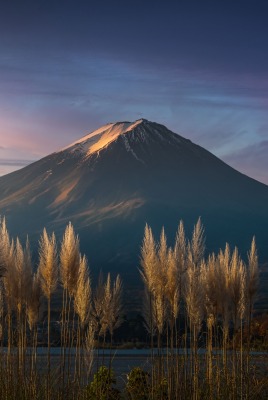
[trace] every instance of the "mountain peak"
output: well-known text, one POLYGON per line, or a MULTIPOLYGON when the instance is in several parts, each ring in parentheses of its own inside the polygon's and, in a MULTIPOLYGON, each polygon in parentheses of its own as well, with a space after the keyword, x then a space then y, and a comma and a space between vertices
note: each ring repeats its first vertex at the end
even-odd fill
POLYGON ((114 141, 120 136, 134 130, 138 126, 145 123, 149 123, 149 121, 145 119, 140 119, 133 122, 123 122, 109 123, 86 135, 64 148, 60 151, 79 151, 87 156, 99 151, 114 141))
POLYGON ((268 198, 268 187, 241 174, 230 167, 204 149, 158 123, 140 119, 133 122, 109 123, 78 140, 61 152, 56 152, 20 170, 0 178, 0 204, 1 214, 6 216, 13 236, 29 234, 35 239, 44 226, 60 234, 69 220, 73 222, 82 244, 93 264, 107 269, 114 265, 114 273, 125 271, 125 276, 133 271, 137 271, 138 254, 146 221, 159 231, 164 224, 169 237, 177 227, 178 221, 182 219, 192 224, 200 215, 207 229, 208 248, 217 251, 227 241, 246 251, 254 234, 258 239, 259 254, 267 254, 268 198))

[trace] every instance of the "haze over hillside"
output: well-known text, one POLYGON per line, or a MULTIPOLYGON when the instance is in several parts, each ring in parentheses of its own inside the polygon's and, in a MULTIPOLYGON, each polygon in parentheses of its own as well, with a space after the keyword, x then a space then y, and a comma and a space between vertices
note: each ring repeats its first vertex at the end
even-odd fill
POLYGON ((268 241, 267 237, 268 217, 268 187, 242 174, 230 167, 206 150, 159 124, 142 119, 134 122, 121 122, 108 124, 76 141, 70 145, 20 170, 0 178, 0 214, 6 216, 10 233, 25 238, 28 232, 32 243, 37 243, 38 237, 45 225, 49 231, 54 230, 59 238, 68 221, 72 222, 81 240, 81 249, 88 255, 91 271, 110 270, 122 273, 124 279, 137 278, 140 247, 146 222, 152 226, 154 232, 160 233, 160 229, 164 225, 171 245, 180 219, 184 220, 188 236, 199 215, 206 229, 207 245, 209 251, 218 251, 219 247, 224 247, 226 241, 238 246, 241 251, 245 253, 249 247, 253 235, 256 235, 258 249, 262 259, 268 260, 268 241))

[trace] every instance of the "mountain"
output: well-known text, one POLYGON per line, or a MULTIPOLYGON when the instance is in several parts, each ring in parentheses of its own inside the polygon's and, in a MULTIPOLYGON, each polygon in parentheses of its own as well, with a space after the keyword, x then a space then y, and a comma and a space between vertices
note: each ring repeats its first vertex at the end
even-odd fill
POLYGON ((149 222, 157 236, 164 224, 171 245, 180 219, 184 220, 188 236, 197 218, 201 216, 206 232, 208 250, 218 251, 219 247, 224 247, 226 241, 238 246, 244 256, 255 234, 260 255, 263 259, 268 258, 268 187, 240 173, 227 165, 205 149, 169 130, 160 124, 141 119, 132 123, 122 122, 108 124, 78 140, 69 146, 42 159, 20 170, 0 178, 0 214, 6 216, 10 233, 25 238, 27 232, 33 243, 37 243, 38 237, 44 226, 55 231, 59 239, 68 221, 72 221, 76 231, 80 236, 82 250, 87 254, 92 272, 100 269, 118 271, 130 280, 138 278, 139 254, 145 223, 149 222))

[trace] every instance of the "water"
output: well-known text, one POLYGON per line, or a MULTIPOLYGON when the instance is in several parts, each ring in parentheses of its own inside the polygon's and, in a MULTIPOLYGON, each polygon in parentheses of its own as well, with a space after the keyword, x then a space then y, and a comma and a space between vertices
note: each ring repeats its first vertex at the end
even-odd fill
MULTIPOLYGON (((84 351, 84 359, 89 361, 93 359, 92 369, 94 374, 100 365, 111 366, 115 372, 115 375, 120 377, 120 379, 127 380, 127 374, 135 367, 140 367, 149 372, 152 366, 152 351, 148 348, 144 349, 116 349, 94 350, 89 353, 84 351)), ((37 363, 39 371, 45 372, 47 367, 47 347, 37 347, 37 363)), ((51 350, 51 367, 56 371, 59 367, 61 359, 61 347, 53 347, 51 350)), ((254 360, 254 363, 265 362, 267 367, 267 352, 261 352, 253 351, 249 353, 254 360)), ((66 351, 66 359, 69 358, 70 362, 70 373, 74 372, 76 348, 72 348, 66 351)), ((201 357, 206 355, 206 349, 199 349, 198 352, 201 357)), ((177 349, 177 355, 185 355, 185 349, 177 349)), ((161 354, 164 358, 167 354, 167 349, 161 349, 161 354)), ((220 355, 222 351, 213 351, 213 355, 220 355)), ((153 352, 154 356, 158 356, 158 349, 154 349, 153 352)), ((12 350, 12 354, 16 355, 18 349, 14 348, 12 350)), ((27 348, 27 355, 31 356, 31 348, 27 348)), ((8 348, 2 348, 2 353, 6 353, 8 348)), ((188 356, 191 351, 187 348, 188 356)))

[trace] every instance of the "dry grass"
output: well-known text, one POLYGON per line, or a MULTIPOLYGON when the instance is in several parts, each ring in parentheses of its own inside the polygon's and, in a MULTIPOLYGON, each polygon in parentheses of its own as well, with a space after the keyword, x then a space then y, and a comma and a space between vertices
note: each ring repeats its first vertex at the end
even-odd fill
MULTIPOLYGON (((229 244, 217 255, 213 254, 204 259, 205 244, 203 227, 200 218, 195 225, 191 240, 186 240, 182 221, 179 226, 174 249, 167 249, 166 238, 163 230, 158 244, 154 239, 151 228, 146 225, 141 255, 141 273, 146 289, 145 314, 147 318, 147 326, 152 338, 158 335, 157 342, 160 346, 159 336, 165 335, 168 355, 165 359, 166 366, 157 367, 152 377, 154 386, 163 379, 166 379, 165 398, 172 399, 181 399, 185 398, 198 399, 208 398, 212 399, 225 397, 235 399, 244 399, 255 398, 259 385, 265 386, 267 395, 267 380, 258 381, 251 378, 249 345, 245 348, 242 335, 250 321, 257 292, 258 274, 258 260, 255 239, 253 239, 248 256, 248 266, 243 262, 236 247, 231 255, 229 244), (182 339, 177 334, 179 310, 183 310, 185 318, 184 336, 185 356, 183 360, 173 356, 182 345, 182 339), (198 351, 201 338, 207 352, 201 366, 198 351)), ((248 344, 251 338, 249 333, 248 344)))
MULTIPOLYGON (((141 274, 145 287, 146 298, 144 314, 148 331, 151 336, 151 348, 157 345, 158 351, 152 353, 150 374, 136 370, 130 375, 132 380, 121 393, 112 386, 114 380, 111 373, 112 359, 111 354, 108 373, 105 369, 100 370, 93 380, 90 374, 93 362, 92 351, 97 342, 97 347, 112 345, 114 332, 122 322, 122 282, 119 276, 113 281, 109 273, 104 280, 101 276, 97 288, 92 290, 87 261, 80 253, 79 241, 71 224, 66 227, 58 257, 55 235, 50 235, 44 230, 40 239, 38 271, 34 273, 29 242, 23 247, 18 238, 15 242, 9 237, 4 218, 0 223, 0 272, 2 276, 0 290, 0 319, 2 343, 8 342, 8 351, 0 354, 0 399, 84 399, 93 400, 131 399, 135 400, 218 399, 265 399, 268 395, 268 378, 262 374, 262 365, 253 363, 250 354, 251 319, 258 288, 258 257, 254 237, 249 251, 247 263, 242 260, 236 247, 231 253, 229 245, 223 250, 204 258, 205 245, 204 230, 200 218, 195 224, 191 238, 187 241, 182 220, 180 222, 173 247, 169 249, 164 228, 158 243, 154 238, 151 228, 146 224, 141 253, 141 274), (57 367, 51 365, 50 351, 51 335, 51 299, 60 284, 63 292, 61 328, 61 351, 57 367), (47 305, 47 360, 37 357, 38 323, 42 308, 47 305), (185 322, 185 327, 180 326, 181 317, 185 322), (71 351, 75 351, 73 364, 71 351), (247 341, 242 335, 247 332, 247 341), (184 351, 179 356, 178 350, 184 351), (98 397, 101 392, 104 397, 98 397)), ((97 358, 97 364, 102 364, 102 354, 97 358)))

